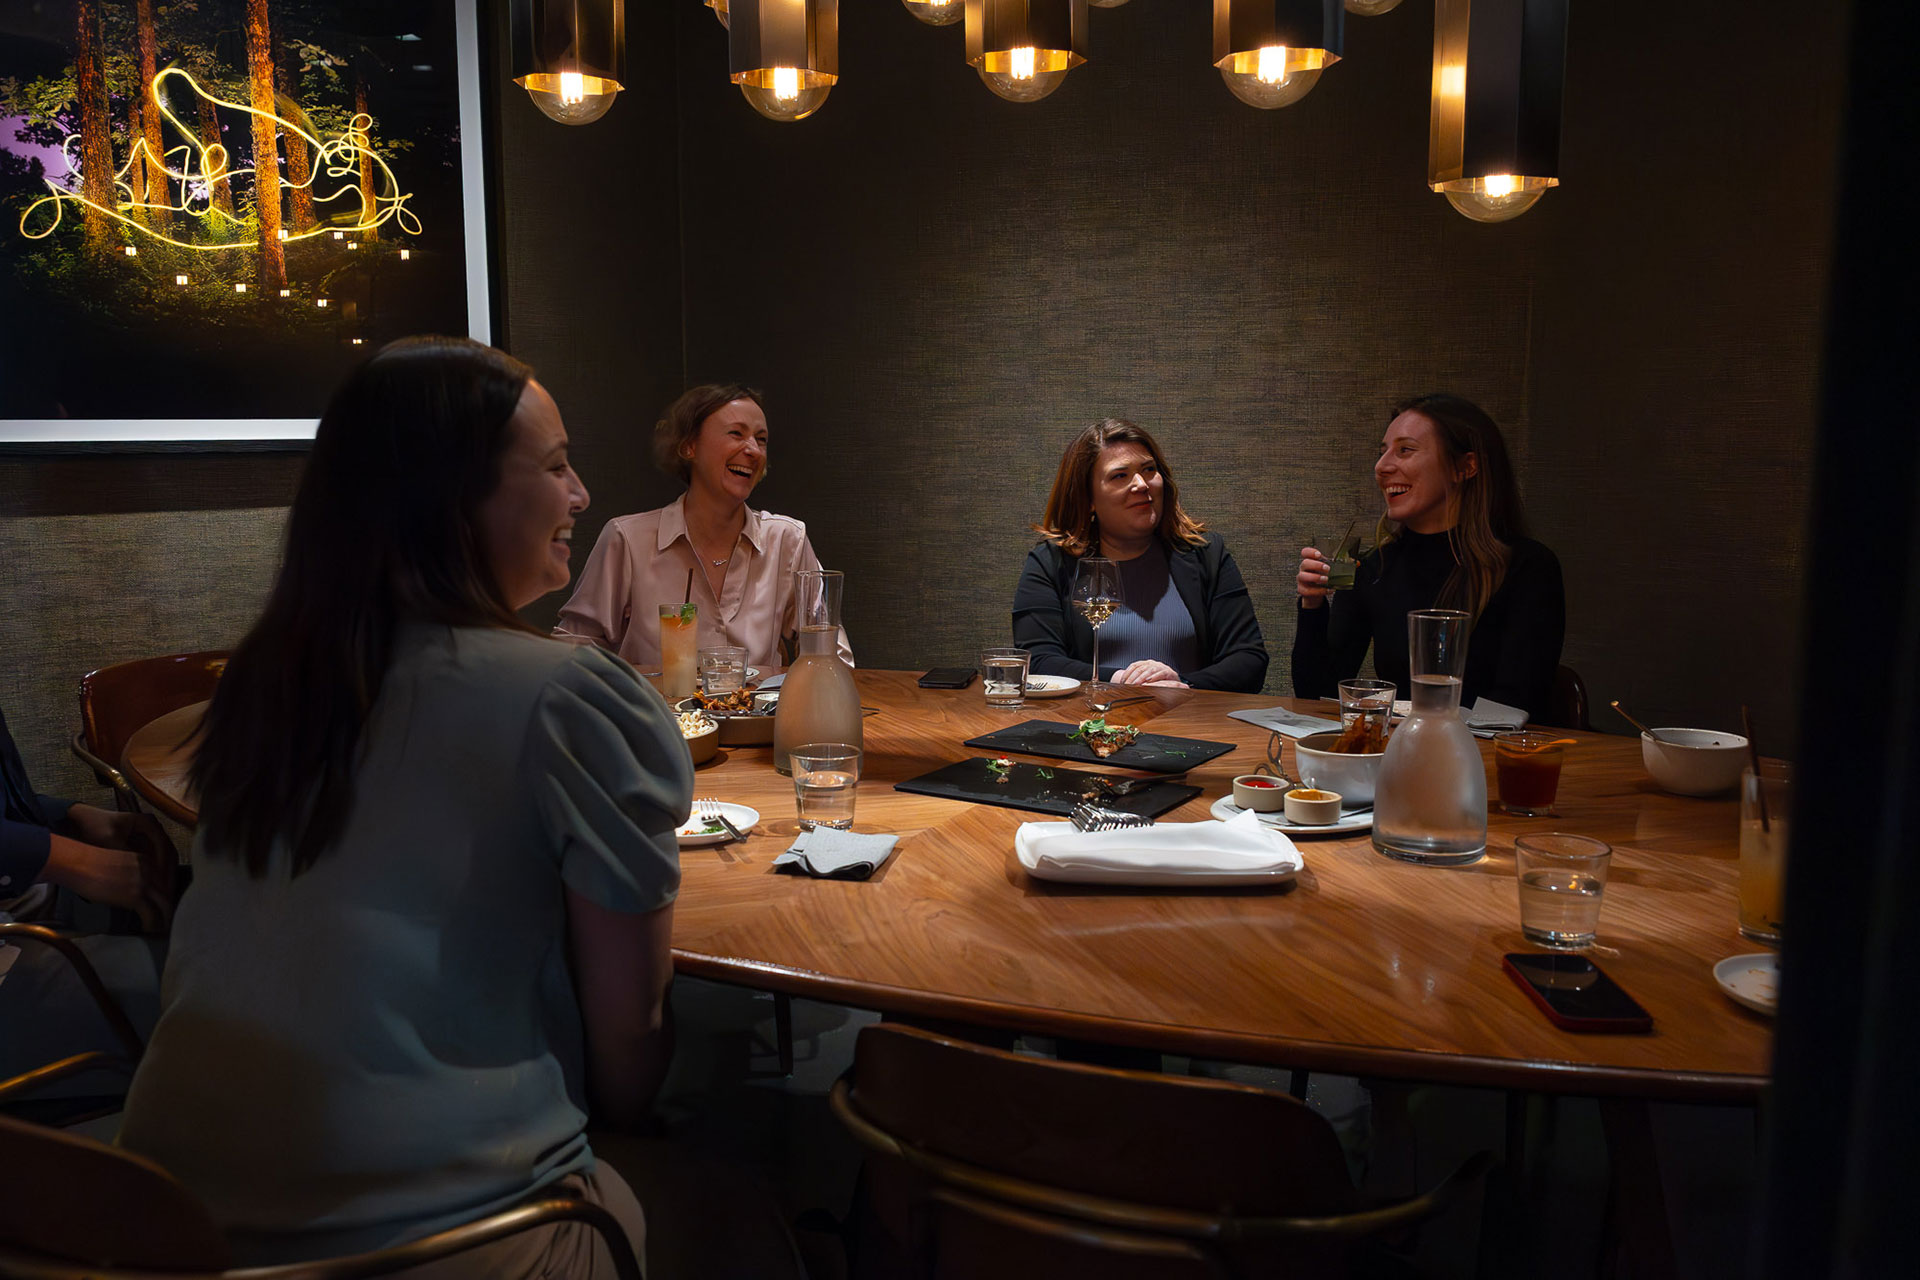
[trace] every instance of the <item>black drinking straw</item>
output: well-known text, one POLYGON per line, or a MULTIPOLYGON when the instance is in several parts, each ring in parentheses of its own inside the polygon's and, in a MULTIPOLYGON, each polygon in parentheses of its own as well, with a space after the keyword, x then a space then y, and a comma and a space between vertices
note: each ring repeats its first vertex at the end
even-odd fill
POLYGON ((1761 769, 1750 709, 1743 703, 1742 710, 1743 729, 1748 741, 1750 765, 1754 775, 1759 814, 1763 832, 1770 832, 1770 824, 1761 769))
POLYGON ((687 579, 684 603, 690 603, 691 597, 691 588, 695 570, 690 567, 687 579))

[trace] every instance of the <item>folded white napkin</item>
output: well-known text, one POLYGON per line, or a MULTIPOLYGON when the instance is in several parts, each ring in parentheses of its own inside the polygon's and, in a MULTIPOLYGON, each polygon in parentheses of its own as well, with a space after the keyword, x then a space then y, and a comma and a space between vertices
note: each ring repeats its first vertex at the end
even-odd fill
POLYGON ((866 880, 892 855, 899 839, 898 835, 858 833, 841 829, 817 827, 801 832, 789 850, 774 859, 774 867, 801 871, 820 878, 866 880))
POLYGON ((1016 834, 1015 853, 1029 873, 1037 878, 1089 883, 1153 885, 1268 884, 1287 881, 1304 865, 1297 849, 1285 835, 1259 822, 1251 811, 1224 822, 1174 823, 1099 832, 1081 832, 1067 822, 1022 823, 1016 834))
POLYGON ((1337 718, 1328 720, 1293 711, 1283 707, 1274 707, 1228 712, 1230 717, 1297 739, 1311 734, 1341 728, 1341 721, 1337 718))
POLYGON ((1527 721, 1528 713, 1523 709, 1506 705, 1485 697, 1480 697, 1466 713, 1465 720, 1468 726, 1481 736, 1490 736, 1494 733, 1522 729, 1527 721))

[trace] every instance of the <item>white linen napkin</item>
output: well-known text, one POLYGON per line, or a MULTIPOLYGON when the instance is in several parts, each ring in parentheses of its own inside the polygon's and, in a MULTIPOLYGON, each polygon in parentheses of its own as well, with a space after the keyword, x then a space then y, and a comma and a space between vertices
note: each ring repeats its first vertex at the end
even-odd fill
POLYGON ((1523 709, 1510 706, 1481 696, 1466 713, 1465 720, 1469 728, 1475 732, 1476 736, 1489 737, 1496 733, 1523 729, 1529 714, 1523 709))
POLYGON ((1314 733, 1341 729, 1340 719, 1324 719, 1277 707, 1228 712, 1230 717, 1297 739, 1314 733))
POLYGON ((1226 822, 1167 823, 1101 832, 1082 832, 1067 822, 1023 823, 1016 833, 1016 853, 1024 867, 1037 878, 1093 883, 1158 885, 1247 884, 1282 882, 1292 877, 1304 863, 1289 837, 1259 822, 1257 816, 1248 811, 1226 822))

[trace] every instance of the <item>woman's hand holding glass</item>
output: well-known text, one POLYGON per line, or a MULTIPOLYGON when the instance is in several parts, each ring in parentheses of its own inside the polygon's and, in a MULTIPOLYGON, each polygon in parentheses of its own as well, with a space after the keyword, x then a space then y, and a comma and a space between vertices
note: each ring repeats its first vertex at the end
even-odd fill
POLYGON ((1310 546, 1302 548, 1300 567, 1296 579, 1297 592, 1303 608, 1320 608, 1331 591, 1328 585, 1331 565, 1319 549, 1310 546))

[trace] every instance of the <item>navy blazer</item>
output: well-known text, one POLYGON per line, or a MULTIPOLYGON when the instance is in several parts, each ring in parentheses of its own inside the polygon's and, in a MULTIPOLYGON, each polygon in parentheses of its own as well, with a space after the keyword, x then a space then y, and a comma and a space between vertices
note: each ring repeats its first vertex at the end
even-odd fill
POLYGON ((16 897, 39 878, 50 852, 50 829, 62 821, 73 802, 35 792, 28 777, 22 760, 6 726, 4 712, 0 712, 0 833, 0 900, 16 897))

